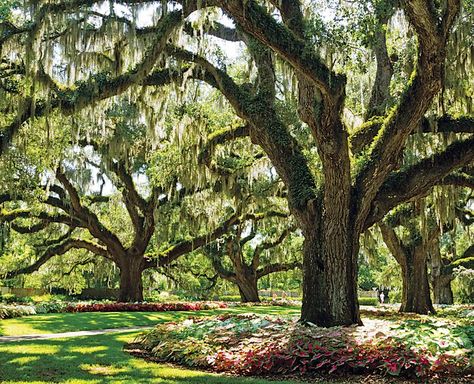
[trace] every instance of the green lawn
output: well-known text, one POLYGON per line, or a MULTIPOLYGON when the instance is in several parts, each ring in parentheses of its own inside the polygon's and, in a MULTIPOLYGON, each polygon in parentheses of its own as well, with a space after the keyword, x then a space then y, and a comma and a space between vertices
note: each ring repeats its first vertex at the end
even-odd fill
MULTIPOLYGON (((60 383, 96 383, 100 384, 113 383, 143 383, 196 384, 200 383, 213 384, 221 383, 234 384, 242 383, 259 384, 296 383, 295 381, 273 381, 217 375, 205 372, 180 369, 164 364, 157 364, 133 357, 122 351, 124 343, 132 341, 138 333, 128 332, 75 338, 18 342, 0 344, 0 383, 29 383, 33 384, 60 383)), ((286 315, 297 315, 300 308, 262 307, 252 308, 236 308, 214 311, 149 313, 151 312, 54 314, 40 315, 0 321, 0 327, 4 335, 21 335, 37 333, 52 333, 145 325, 152 325, 158 322, 175 320, 193 315, 208 315, 225 312, 240 313, 251 312, 286 315)))
POLYGON ((269 381, 261 379, 247 379, 221 376, 204 372, 180 369, 168 365, 152 363, 141 359, 135 358, 122 351, 123 344, 134 339, 137 333, 124 333, 85 337, 4 344, 0 344, 0 383, 28 383, 32 384, 61 383, 87 384, 124 383, 143 383, 196 384, 200 383, 213 384, 221 383, 234 384, 242 383, 255 384, 264 384, 291 383, 293 382, 269 381))
POLYGON ((249 308, 243 307, 209 311, 179 312, 109 312, 99 313, 95 312, 83 313, 66 313, 38 315, 12 319, 0 320, 0 335, 5 336, 9 336, 35 334, 44 334, 66 332, 84 330, 96 330, 108 328, 114 328, 153 325, 159 322, 177 320, 194 315, 212 315, 225 312, 228 313, 242 313, 249 312, 266 314, 287 315, 298 315, 300 311, 299 307, 255 307, 249 308))

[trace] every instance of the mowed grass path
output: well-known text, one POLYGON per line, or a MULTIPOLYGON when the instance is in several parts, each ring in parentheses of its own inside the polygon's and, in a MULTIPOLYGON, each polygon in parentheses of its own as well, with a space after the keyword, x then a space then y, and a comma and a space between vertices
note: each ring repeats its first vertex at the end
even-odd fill
MULTIPOLYGON (((48 340, 17 342, 0 344, 0 383, 5 384, 21 383, 42 384, 50 383, 87 384, 125 383, 214 384, 220 383, 235 384, 260 384, 297 383, 293 381, 274 381, 217 375, 205 372, 181 369, 165 364, 158 364, 135 358, 121 350, 124 344, 133 340, 138 332, 48 340)), ((159 322, 178 320, 193 315, 209 315, 228 312, 237 313, 254 312, 270 314, 295 315, 299 313, 299 308, 261 307, 235 308, 223 310, 192 312, 170 312, 152 313, 148 312, 56 314, 39 315, 0 321, 0 325, 4 335, 22 335, 36 333, 52 333, 145 325, 153 325, 159 322)))
POLYGON ((186 318, 190 316, 207 316, 222 313, 244 313, 248 312, 273 315, 280 315, 284 316, 293 315, 298 315, 300 311, 299 307, 239 307, 216 310, 198 311, 162 312, 97 312, 75 313, 56 313, 23 317, 14 319, 0 320, 0 336, 14 336, 36 334, 46 334, 87 330, 97 330, 111 328, 116 328, 140 326, 152 326, 160 322, 175 321, 186 318))

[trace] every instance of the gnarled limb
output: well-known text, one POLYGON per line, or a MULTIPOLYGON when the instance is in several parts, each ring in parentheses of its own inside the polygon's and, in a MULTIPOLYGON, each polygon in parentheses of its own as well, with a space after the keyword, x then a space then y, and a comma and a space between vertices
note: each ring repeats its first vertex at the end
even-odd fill
POLYGON ((105 248, 95 243, 85 240, 69 238, 65 240, 50 246, 46 249, 36 262, 31 265, 8 273, 6 278, 11 278, 21 274, 30 273, 36 271, 44 264, 54 256, 63 255, 71 249, 85 249, 95 254, 106 258, 110 258, 105 248))
POLYGON ((453 5, 445 15, 441 23, 438 23, 437 16, 429 3, 423 0, 403 1, 403 7, 418 36, 418 49, 419 53, 416 68, 407 88, 395 110, 386 118, 380 132, 370 148, 369 159, 357 176, 356 187, 359 196, 358 201, 358 215, 356 227, 362 229, 369 213, 370 206, 389 173, 393 171, 399 162, 402 151, 408 136, 414 131, 421 121, 437 93, 441 90, 446 52, 446 42, 447 34, 460 7, 460 1, 453 1, 453 5))
POLYGON ((263 267, 257 270, 257 277, 260 278, 272 273, 282 272, 289 271, 295 269, 301 269, 302 267, 302 263, 300 262, 294 261, 296 262, 288 263, 273 263, 266 265, 263 267))
POLYGON ((462 184, 469 186, 472 182, 471 178, 465 178, 460 175, 454 176, 449 175, 455 169, 460 168, 473 162, 474 160, 474 137, 466 140, 454 143, 447 147, 445 151, 439 153, 420 161, 407 169, 392 174, 383 184, 372 205, 370 213, 365 223, 363 228, 366 229, 383 218, 391 209, 402 203, 412 199, 424 196, 428 193, 433 186, 440 184, 446 184, 450 181, 457 185, 462 184))
MULTIPOLYGON (((426 118, 423 118, 420 125, 411 134, 422 133, 442 134, 449 133, 474 133, 474 118, 467 116, 463 116, 454 118, 448 115, 444 115, 432 121, 426 118)), ((354 132, 350 137, 351 148, 353 153, 356 154, 360 153, 365 147, 369 145, 381 129, 384 121, 383 117, 375 117, 365 123, 354 132)))

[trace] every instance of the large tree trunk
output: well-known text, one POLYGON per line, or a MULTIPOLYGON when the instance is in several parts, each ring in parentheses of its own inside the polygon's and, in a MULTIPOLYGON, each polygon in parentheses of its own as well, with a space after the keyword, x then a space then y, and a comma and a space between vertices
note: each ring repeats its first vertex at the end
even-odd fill
POLYGON ((443 304, 452 305, 454 302, 453 298, 453 294, 451 285, 452 277, 451 275, 445 276, 447 275, 441 275, 439 276, 433 276, 432 281, 433 293, 434 299, 434 303, 439 304, 443 304))
POLYGON ((427 255, 425 247, 421 246, 413 248, 412 252, 408 252, 407 257, 403 258, 404 262, 401 262, 403 287, 402 290, 402 303, 400 308, 400 312, 411 312, 421 314, 435 313, 435 311, 431 301, 426 262, 427 255))
POLYGON ((120 289, 118 298, 119 302, 139 302, 143 301, 143 290, 142 277, 143 267, 142 258, 127 258, 120 264, 120 289))
POLYGON ((250 274, 246 276, 237 276, 236 283, 239 289, 239 293, 241 298, 241 302, 260 302, 259 294, 258 293, 257 278, 255 274, 250 274))
POLYGON ((434 303, 439 304, 454 304, 453 295, 451 286, 451 282, 453 278, 452 274, 444 272, 444 265, 440 250, 439 243, 439 239, 435 239, 437 240, 433 243, 433 247, 430 253, 430 263, 431 282, 433 291, 433 295, 434 303))
POLYGON ((352 233, 346 233, 346 238, 335 237, 324 239, 315 232, 306 232, 305 235, 303 269, 303 300, 301 320, 326 327, 341 325, 361 324, 357 296, 357 270, 356 257, 358 250, 358 236, 352 233), (337 249, 341 251, 341 245, 344 252, 331 252, 337 249))

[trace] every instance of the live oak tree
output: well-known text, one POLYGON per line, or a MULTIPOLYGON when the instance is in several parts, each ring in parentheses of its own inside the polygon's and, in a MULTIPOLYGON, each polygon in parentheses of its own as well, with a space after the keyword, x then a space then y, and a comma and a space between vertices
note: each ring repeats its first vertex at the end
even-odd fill
POLYGON ((474 222, 472 212, 463 204, 456 208, 456 215, 458 224, 454 226, 452 230, 444 235, 450 239, 449 246, 442 247, 442 241, 439 240, 430 254, 428 265, 430 273, 430 278, 433 294, 433 302, 436 304, 453 304, 454 300, 452 286, 452 281, 456 278, 457 272, 461 268, 474 269, 474 245, 472 245, 472 237, 469 232, 469 227, 474 222), (461 235, 467 235, 467 245, 458 255, 456 252, 456 241, 461 235))
MULTIPOLYGON (((110 119, 116 122, 114 135, 98 141, 81 139, 74 147, 73 153, 59 164, 48 184, 37 183, 40 187, 39 194, 16 190, 1 195, 0 200, 7 205, 0 215, 0 222, 9 224, 12 230, 21 234, 34 234, 59 225, 62 229, 59 236, 44 242, 38 251, 39 255, 33 264, 8 272, 7 277, 12 277, 37 270, 53 257, 63 255, 73 249, 83 249, 96 256, 108 259, 120 269, 119 301, 143 301, 142 275, 144 270, 161 267, 221 236, 233 225, 239 222, 241 217, 232 211, 214 228, 183 238, 171 237, 164 245, 156 244, 151 247, 157 227, 162 227, 173 208, 180 205, 186 197, 198 191, 184 188, 178 189, 179 175, 169 190, 149 183, 141 193, 137 181, 138 175, 145 177, 148 165, 140 148, 146 145, 143 135, 135 140, 133 145, 128 145, 128 155, 120 154, 113 146, 119 147, 124 138, 124 130, 134 132, 132 117, 112 115, 110 119), (105 178, 118 190, 118 195, 104 193, 103 185, 98 191, 91 191, 91 185, 85 187, 77 180, 81 174, 90 173, 91 167, 101 179, 105 178), (126 215, 121 217, 113 214, 113 210, 126 210, 126 215)), ((91 260, 87 254, 83 259, 91 260)))
POLYGON ((434 302, 438 304, 453 304, 453 296, 450 284, 454 277, 453 270, 457 267, 472 267, 472 260, 470 246, 465 250, 462 255, 451 260, 441 257, 440 241, 442 236, 460 230, 461 226, 470 224, 470 218, 465 210, 466 202, 462 203, 463 209, 455 206, 456 200, 456 195, 460 198, 465 195, 456 190, 448 203, 439 205, 435 198, 431 197, 402 206, 387 216, 379 225, 383 240, 401 268, 402 274, 402 300, 400 312, 413 312, 421 314, 435 313, 430 292, 430 281, 432 286, 434 302))
POLYGON ((273 273, 287 271, 297 268, 301 268, 301 262, 297 260, 278 261, 278 247, 295 228, 288 226, 275 235, 267 235, 258 228, 264 219, 280 216, 287 216, 283 213, 272 210, 249 218, 246 223, 242 223, 222 238, 203 248, 203 251, 210 260, 219 277, 237 285, 242 302, 259 302, 258 283, 260 279, 273 273), (257 244, 251 245, 252 241, 256 240, 257 244), (244 233, 245 229, 249 233, 244 233))
MULTIPOLYGON (((10 14, 2 24, 1 46, 2 110, 2 151, 9 146, 20 126, 31 121, 33 116, 45 116, 56 110, 69 117, 93 106, 96 110, 114 95, 126 93, 132 98, 156 98, 155 117, 163 103, 163 96, 148 90, 173 81, 184 87, 191 81, 204 82, 220 91, 242 122, 238 127, 232 126, 212 138, 217 143, 246 135, 267 154, 286 187, 289 208, 305 238, 303 269, 304 273, 302 320, 325 326, 359 323, 356 283, 359 236, 397 205, 426 194, 433 185, 448 182, 452 172, 471 163, 474 157, 472 116, 454 118, 440 114, 433 107, 442 90, 445 77, 447 48, 460 29, 452 26, 467 20, 456 20, 461 8, 461 0, 437 3, 420 0, 400 1, 397 5, 403 12, 411 33, 416 36, 414 52, 406 52, 411 57, 412 71, 409 77, 403 79, 403 91, 393 96, 390 109, 374 107, 379 118, 366 121, 357 131, 350 133, 343 118, 348 80, 337 63, 338 53, 323 37, 327 30, 313 25, 324 25, 324 21, 315 17, 314 3, 307 5, 299 1, 212 0, 159 2, 142 0, 118 0, 127 10, 119 12, 112 2, 103 3, 90 0, 72 0, 64 2, 34 2, 31 6, 10 14), (409 136, 420 127, 429 134, 436 129, 466 133, 446 148, 403 168, 400 161, 409 136), (220 53, 208 48, 215 37, 229 41, 238 41, 247 48, 253 67, 244 81, 231 76, 220 53), (281 109, 281 79, 293 85, 294 98, 300 121, 305 123, 303 135, 296 135, 281 109), (152 4, 157 21, 145 26, 139 25, 138 6, 152 4), (214 21, 217 8, 233 21, 235 29, 214 21), (192 13, 200 16, 198 23, 186 23, 192 13), (432 113, 431 124, 426 124, 425 115, 432 113)), ((377 59, 377 67, 389 68, 385 51, 376 44, 372 47, 377 59)), ((376 88, 392 81, 390 76, 374 83, 372 95, 385 95, 376 88)), ((376 25, 385 25, 390 18, 381 14, 376 25)), ((378 10, 385 2, 363 3, 378 10)))
POLYGON ((428 233, 422 233, 417 217, 410 211, 416 209, 412 206, 397 211, 390 216, 383 222, 379 224, 383 239, 392 254, 400 266, 402 271, 402 301, 400 309, 401 312, 412 312, 421 314, 436 313, 431 299, 427 263, 429 255, 436 246, 438 238, 441 235, 439 226, 431 222, 426 231, 428 233), (397 233, 396 228, 401 228, 404 230, 397 233))
POLYGON ((433 292, 433 300, 435 304, 441 304, 450 305, 454 304, 453 290, 451 284, 456 277, 456 269, 463 268, 474 270, 474 246, 470 245, 458 258, 451 259, 447 257, 442 257, 437 249, 431 257, 430 263, 431 275, 431 280, 433 292))

